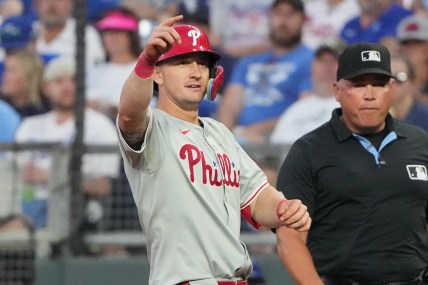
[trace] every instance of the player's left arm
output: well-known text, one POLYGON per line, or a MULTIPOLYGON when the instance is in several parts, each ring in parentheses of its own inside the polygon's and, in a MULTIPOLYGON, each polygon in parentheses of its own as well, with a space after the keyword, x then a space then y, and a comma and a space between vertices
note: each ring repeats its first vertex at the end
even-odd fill
POLYGON ((274 187, 267 185, 265 189, 251 202, 249 206, 251 210, 251 216, 255 221, 264 226, 270 228, 277 228, 281 226, 285 226, 299 231, 308 231, 312 221, 307 210, 307 207, 298 199, 289 200, 285 198, 281 192, 277 191, 274 187))

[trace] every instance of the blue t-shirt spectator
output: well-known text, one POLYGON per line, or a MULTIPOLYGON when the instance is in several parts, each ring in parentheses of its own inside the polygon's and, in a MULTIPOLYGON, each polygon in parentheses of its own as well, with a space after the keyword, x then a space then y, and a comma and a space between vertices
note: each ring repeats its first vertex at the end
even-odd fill
POLYGON ((229 82, 229 84, 239 84, 243 86, 244 90, 244 104, 237 123, 242 126, 246 126, 280 116, 284 110, 297 100, 300 93, 311 89, 311 83, 310 68, 313 57, 313 51, 305 46, 300 47, 282 56, 278 57, 270 51, 260 55, 249 56, 244 58, 236 64, 229 82))
POLYGON ((412 12, 396 4, 393 4, 379 17, 377 21, 376 21, 366 28, 362 28, 360 22, 360 16, 356 17, 347 22, 340 33, 340 37, 349 44, 360 42, 374 42, 378 43, 382 38, 390 36, 396 37, 397 33, 397 27, 400 20, 412 14, 412 12))

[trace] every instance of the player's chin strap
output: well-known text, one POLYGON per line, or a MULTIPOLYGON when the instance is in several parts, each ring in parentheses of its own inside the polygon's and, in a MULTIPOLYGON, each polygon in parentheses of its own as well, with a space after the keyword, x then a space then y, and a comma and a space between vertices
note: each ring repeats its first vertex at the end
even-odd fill
POLYGON ((224 70, 222 66, 218 65, 214 66, 215 74, 214 78, 210 78, 208 83, 206 96, 208 100, 214 101, 218 92, 218 91, 221 86, 223 82, 224 76, 224 70))

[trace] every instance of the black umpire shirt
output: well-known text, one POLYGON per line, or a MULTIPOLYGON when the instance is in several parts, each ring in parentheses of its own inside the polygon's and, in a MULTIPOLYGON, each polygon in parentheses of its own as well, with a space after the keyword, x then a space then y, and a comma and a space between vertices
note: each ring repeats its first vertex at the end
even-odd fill
POLYGON ((394 120, 389 114, 386 120, 386 126, 389 132, 378 149, 374 148, 369 141, 351 132, 340 120, 341 112, 340 108, 333 111, 331 120, 298 140, 293 144, 279 172, 277 187, 288 199, 299 198, 306 205, 313 220, 307 243, 319 274, 335 277, 352 279, 364 283, 381 283, 391 281, 408 281, 417 277, 428 264, 428 240, 426 231, 428 192, 428 133, 419 128, 394 120))

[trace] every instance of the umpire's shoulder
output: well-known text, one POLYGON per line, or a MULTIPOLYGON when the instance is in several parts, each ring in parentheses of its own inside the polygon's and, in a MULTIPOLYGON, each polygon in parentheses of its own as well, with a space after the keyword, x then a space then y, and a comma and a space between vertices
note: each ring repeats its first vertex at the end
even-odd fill
POLYGON ((428 142, 428 132, 422 128, 418 126, 412 124, 397 120, 394 120, 394 127, 395 131, 399 137, 412 137, 416 139, 420 139, 426 141, 424 142, 428 142))

